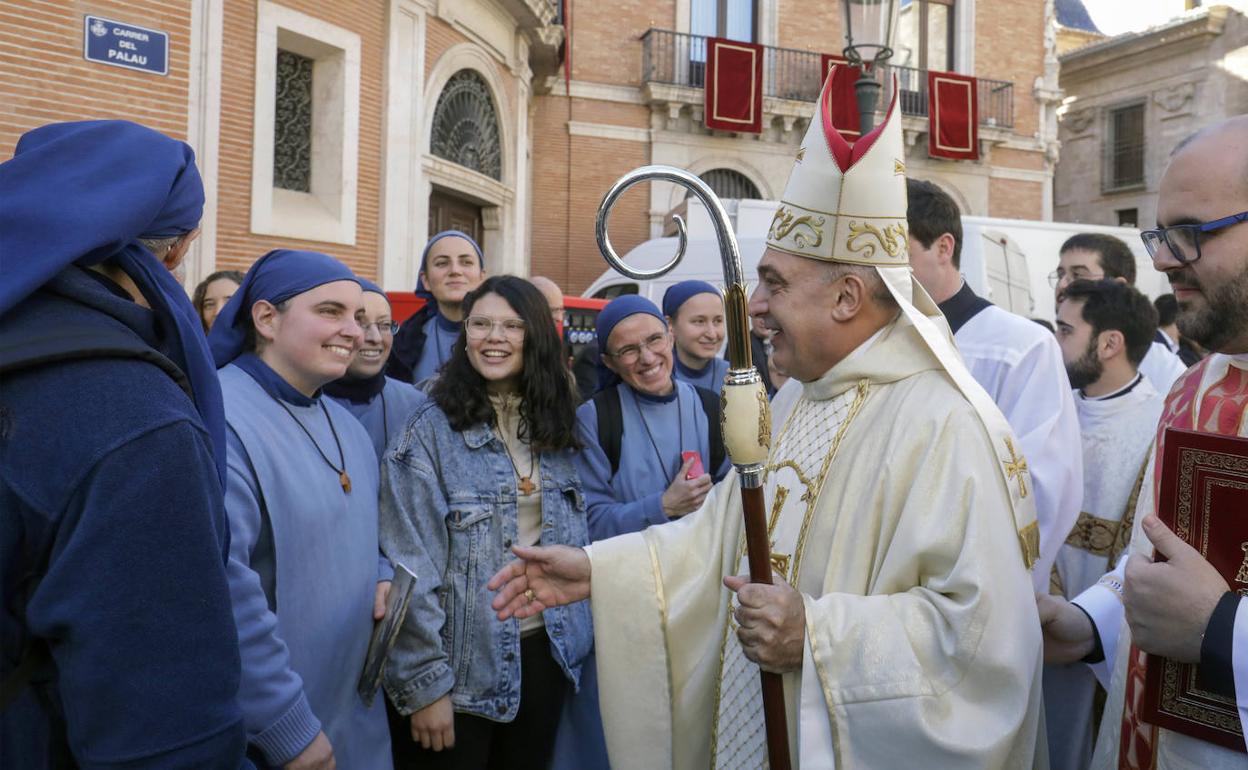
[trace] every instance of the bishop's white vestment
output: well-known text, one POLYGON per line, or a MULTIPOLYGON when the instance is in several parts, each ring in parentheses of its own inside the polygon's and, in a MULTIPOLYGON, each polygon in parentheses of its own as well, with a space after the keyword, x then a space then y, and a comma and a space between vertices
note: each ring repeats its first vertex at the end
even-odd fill
MULTIPOLYGON (((1058 554, 1052 573, 1051 593, 1071 599, 1094 584, 1112 567, 1129 542, 1134 512, 1148 456, 1164 401, 1143 376, 1138 374, 1127 386, 1105 396, 1089 397, 1075 390, 1074 401, 1079 420, 1084 468, 1083 479, 1082 512, 1058 554)), ((1045 666, 1044 685, 1050 760, 1053 768, 1084 768, 1090 759, 1093 745, 1093 713, 1096 678, 1084 663, 1045 666)))
MULTIPOLYGON (((765 481, 774 564, 803 596, 806 622, 803 666, 784 676, 792 757, 802 769, 843 767, 1008 768, 1046 766, 1041 735, 1041 636, 1019 538, 1034 538, 1034 524, 1021 536, 1010 508, 1026 476, 1001 472, 1013 452, 994 445, 980 417, 930 353, 905 315, 814 382, 791 382, 775 397, 772 446, 765 481)), ((592 547, 592 599, 603 720, 612 764, 617 768, 757 768, 766 766, 758 667, 742 657, 731 618, 731 594, 722 584, 723 575, 746 573, 740 498, 735 472, 714 488, 700 511, 672 524, 597 542, 592 547)))

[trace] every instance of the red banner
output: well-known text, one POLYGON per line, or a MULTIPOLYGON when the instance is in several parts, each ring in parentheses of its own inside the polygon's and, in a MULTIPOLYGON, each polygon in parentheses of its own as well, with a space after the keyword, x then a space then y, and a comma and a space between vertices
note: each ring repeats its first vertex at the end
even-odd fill
POLYGON ((707 67, 705 81, 705 124, 706 128, 746 133, 761 133, 763 105, 762 87, 763 79, 763 46, 755 44, 712 37, 707 39, 707 67))
POLYGON ((861 72, 857 68, 849 66, 848 60, 841 56, 821 54, 820 83, 824 82, 833 66, 839 66, 830 96, 830 108, 832 124, 846 141, 853 143, 860 135, 860 116, 858 108, 855 85, 861 72))
POLYGON ((946 72, 928 71, 929 155, 935 158, 978 160, 978 119, 977 82, 975 78, 946 72))

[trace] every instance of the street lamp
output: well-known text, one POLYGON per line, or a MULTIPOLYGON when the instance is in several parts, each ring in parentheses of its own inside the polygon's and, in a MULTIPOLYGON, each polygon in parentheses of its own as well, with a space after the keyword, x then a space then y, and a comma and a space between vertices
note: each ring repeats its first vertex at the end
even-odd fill
POLYGON ((860 133, 865 136, 874 126, 874 115, 879 98, 881 85, 875 78, 875 70, 893 55, 891 44, 897 21, 897 0, 841 0, 845 13, 845 33, 846 45, 842 52, 850 65, 858 69, 860 74, 855 86, 856 96, 860 117, 860 133))

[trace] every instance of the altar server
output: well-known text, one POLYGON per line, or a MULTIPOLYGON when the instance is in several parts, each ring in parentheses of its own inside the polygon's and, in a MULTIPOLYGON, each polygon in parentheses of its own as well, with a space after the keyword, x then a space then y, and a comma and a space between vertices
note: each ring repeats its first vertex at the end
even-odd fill
POLYGON ((325 386, 325 393, 352 413, 367 429, 380 459, 391 438, 397 436, 419 404, 425 400, 425 394, 410 384, 385 376, 384 370, 390 355, 397 326, 393 321, 391 305, 384 291, 371 281, 359 279, 363 292, 363 314, 359 322, 363 332, 358 350, 345 376, 325 386))
MULTIPOLYGON (((1085 281, 1070 283, 1058 307, 1056 334, 1072 385, 1080 423, 1084 469, 1083 497, 1080 516, 1059 552, 1052 576, 1051 594, 1072 598, 1093 585, 1116 561, 1130 539, 1134 508, 1143 481, 1144 465, 1162 408, 1162 397, 1138 371, 1139 362, 1148 351, 1155 326, 1153 310, 1147 298, 1132 287, 1111 280, 1085 281)), ((1086 767, 1092 753, 1095 677, 1084 664, 1047 664, 1044 685, 1051 765, 1057 769, 1086 767)))
POLYGON ((952 197, 929 181, 907 180, 910 261, 915 276, 938 304, 953 333, 956 345, 968 369, 1006 417, 1019 440, 1018 452, 1023 456, 1032 479, 1040 534, 1040 557, 1031 573, 1036 591, 1047 591, 1051 570, 1058 551, 1079 514, 1080 489, 1082 482, 1078 422, 1061 354, 1053 335, 1028 319, 1005 310, 976 295, 959 272, 962 234, 960 212, 952 197))
POLYGON ((673 374, 676 378, 718 394, 722 390, 725 376, 728 370, 728 362, 720 356, 726 333, 724 319, 724 302, 719 290, 709 283, 698 280, 686 280, 669 287, 664 294, 662 305, 674 342, 673 374))
POLYGON ((267 765, 334 760, 342 768, 390 768, 388 725, 380 701, 367 709, 355 690, 382 592, 378 579, 391 576, 379 555, 378 530, 379 468, 375 448, 366 430, 347 410, 321 394, 322 387, 344 375, 360 342, 361 287, 353 273, 339 261, 321 253, 275 250, 257 260, 215 322, 209 339, 224 394, 228 428, 226 505, 231 527, 230 584, 244 670, 239 695, 254 756, 267 765))

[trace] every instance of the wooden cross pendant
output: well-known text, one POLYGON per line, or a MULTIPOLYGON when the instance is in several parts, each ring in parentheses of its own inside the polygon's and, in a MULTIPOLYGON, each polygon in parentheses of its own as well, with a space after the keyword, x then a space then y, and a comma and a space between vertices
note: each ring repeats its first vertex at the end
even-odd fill
POLYGON ((340 484, 345 494, 351 492, 351 480, 345 470, 341 471, 339 476, 340 484))
POLYGON ((536 488, 534 484, 529 476, 524 476, 519 478, 518 487, 519 493, 523 496, 528 496, 532 495, 536 488))

